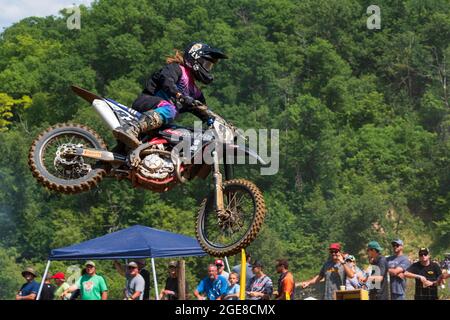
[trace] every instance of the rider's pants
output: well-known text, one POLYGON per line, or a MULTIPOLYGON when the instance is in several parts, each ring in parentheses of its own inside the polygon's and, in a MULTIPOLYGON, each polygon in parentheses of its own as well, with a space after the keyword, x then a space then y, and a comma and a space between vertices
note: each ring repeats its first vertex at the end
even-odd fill
POLYGON ((178 115, 178 110, 176 106, 171 102, 163 99, 163 98, 156 96, 152 96, 145 94, 140 95, 133 103, 132 108, 142 113, 152 110, 160 114, 164 122, 164 124, 168 124, 173 122, 178 115))

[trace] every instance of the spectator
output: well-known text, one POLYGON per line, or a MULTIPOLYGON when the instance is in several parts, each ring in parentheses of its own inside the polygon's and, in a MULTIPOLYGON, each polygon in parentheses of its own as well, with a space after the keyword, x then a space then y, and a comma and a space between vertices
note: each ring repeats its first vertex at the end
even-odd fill
POLYGON ((229 276, 229 281, 228 279, 229 285, 224 300, 239 300, 240 294, 240 285, 238 284, 239 278, 238 274, 235 272, 231 272, 229 276))
POLYGON ((145 286, 145 282, 143 278, 139 273, 138 264, 133 261, 128 263, 127 267, 126 280, 126 286, 124 290, 124 294, 125 300, 143 300, 143 294, 145 286))
MULTIPOLYGON (((163 300, 179 300, 178 289, 178 263, 175 261, 170 261, 168 265, 168 271, 169 275, 167 279, 166 280, 165 288, 161 291, 160 295, 160 299, 163 300)), ((188 300, 188 293, 189 291, 187 282, 185 282, 185 290, 186 300, 188 300)))
POLYGON ((51 282, 51 277, 48 273, 47 276, 42 287, 42 290, 40 295, 39 300, 52 300, 54 299, 54 295, 56 288, 51 282))
POLYGON ((346 290, 354 290, 359 289, 362 287, 361 280, 364 278, 362 270, 356 265, 356 260, 354 256, 347 254, 345 258, 345 262, 347 263, 354 273, 353 277, 352 278, 348 277, 346 277, 346 283, 345 281, 346 290))
POLYGON ((415 292, 414 300, 438 300, 438 292, 437 287, 442 273, 439 265, 435 263, 430 261, 429 248, 419 248, 419 261, 413 264, 406 270, 405 275, 408 278, 412 278, 416 279, 415 292))
POLYGON ((22 276, 26 279, 26 283, 22 285, 16 296, 16 300, 35 300, 39 290, 39 284, 34 279, 38 276, 37 275, 33 268, 29 267, 28 267, 22 272, 22 276))
POLYGON ((339 243, 332 243, 329 247, 329 258, 323 265, 321 269, 319 274, 307 281, 301 283, 302 289, 306 288, 310 285, 319 283, 323 279, 325 279, 325 288, 323 298, 325 300, 336 300, 335 292, 341 288, 339 287, 345 285, 347 277, 352 278, 354 277, 354 272, 351 267, 346 264, 344 259, 341 253, 341 247, 339 243))
POLYGON ((441 265, 441 269, 450 270, 450 253, 446 253, 445 256, 444 260, 441 265))
POLYGON ((445 282, 444 280, 450 277, 450 253, 445 253, 445 256, 444 261, 443 261, 441 266, 442 272, 441 281, 443 285, 445 282))
POLYGON ((70 300, 71 297, 71 293, 67 293, 65 296, 61 296, 63 292, 70 287, 68 283, 65 282, 65 274, 62 272, 58 272, 52 276, 51 279, 54 279, 56 285, 56 289, 54 295, 54 300, 70 300))
POLYGON ((201 280, 199 284, 193 294, 200 300, 206 300, 204 299, 213 300, 222 300, 223 295, 225 295, 227 291, 228 285, 227 280, 222 276, 218 275, 217 267, 211 263, 208 267, 208 276, 201 280))
POLYGON ((252 266, 252 271, 254 275, 251 279, 249 284, 246 288, 248 300, 269 300, 273 292, 273 285, 272 281, 268 276, 263 273, 263 266, 261 262, 255 261, 252 266))
POLYGON ((388 264, 386 259, 381 253, 382 249, 378 242, 374 241, 370 241, 367 247, 367 251, 369 259, 369 263, 371 264, 371 270, 369 274, 363 279, 363 282, 370 284, 369 295, 369 300, 389 300, 388 291, 388 283, 387 279, 388 271, 388 264))
POLYGON ((150 272, 145 268, 146 264, 145 259, 137 259, 136 262, 137 263, 140 275, 142 276, 145 282, 144 292, 143 296, 143 300, 149 300, 150 298, 150 272))
POLYGON ((80 291, 81 300, 107 300, 108 290, 106 283, 103 277, 96 274, 96 269, 94 261, 86 261, 85 267, 86 273, 78 279, 78 281, 67 289, 63 291, 61 297, 67 295, 67 293, 72 292, 79 289, 80 291))
MULTIPOLYGON (((145 283, 143 295, 143 300, 149 300, 150 298, 150 275, 149 271, 145 269, 146 262, 145 264, 145 259, 138 259, 134 261, 138 266, 138 270, 140 275, 141 275, 144 280, 145 283)), ((127 267, 122 265, 118 260, 113 260, 113 264, 118 273, 123 276, 126 277, 127 271, 127 267)))
POLYGON ((278 300, 286 300, 289 293, 290 299, 294 299, 294 292, 295 284, 294 279, 292 273, 288 271, 289 268, 287 259, 281 259, 277 261, 276 268, 276 272, 280 274, 278 282, 278 291, 276 292, 275 299, 278 300))
MULTIPOLYGON (((251 260, 252 262, 252 257, 250 253, 246 252, 246 280, 246 288, 250 283, 250 281, 254 274, 253 275, 252 269, 252 265, 251 260)), ((241 275, 241 264, 237 264, 239 265, 235 265, 232 269, 232 271, 237 273, 240 279, 241 275)))
POLYGON ((219 259, 217 259, 214 264, 215 264, 218 270, 218 275, 220 275, 224 277, 228 282, 229 277, 229 273, 224 270, 224 264, 223 260, 219 259))
POLYGON ((391 242, 393 250, 393 255, 387 258, 388 266, 388 271, 390 276, 390 280, 391 300, 406 300, 406 281, 404 273, 410 265, 409 259, 403 254, 403 242, 400 238, 391 242))

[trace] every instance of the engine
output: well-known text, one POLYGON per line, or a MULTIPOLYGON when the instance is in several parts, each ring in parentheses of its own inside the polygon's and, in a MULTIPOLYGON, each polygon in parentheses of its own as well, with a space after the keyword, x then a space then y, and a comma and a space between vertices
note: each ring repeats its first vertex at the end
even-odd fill
POLYGON ((171 159, 156 153, 151 153, 144 158, 138 168, 138 172, 144 177, 150 179, 155 179, 160 180, 168 178, 174 171, 175 167, 171 159))

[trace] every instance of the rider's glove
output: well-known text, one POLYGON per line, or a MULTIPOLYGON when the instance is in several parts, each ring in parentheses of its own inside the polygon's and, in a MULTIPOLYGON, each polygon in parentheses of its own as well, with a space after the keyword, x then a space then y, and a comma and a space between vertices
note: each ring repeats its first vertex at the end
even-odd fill
POLYGON ((190 108, 194 107, 195 103, 195 99, 189 96, 183 95, 181 96, 180 96, 179 100, 182 104, 184 106, 190 108))

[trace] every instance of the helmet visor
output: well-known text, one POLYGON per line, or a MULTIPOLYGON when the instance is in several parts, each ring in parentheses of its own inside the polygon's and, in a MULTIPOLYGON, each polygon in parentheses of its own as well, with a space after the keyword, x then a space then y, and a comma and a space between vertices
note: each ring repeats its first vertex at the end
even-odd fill
POLYGON ((206 71, 210 72, 212 69, 214 65, 214 62, 206 59, 200 59, 200 62, 202 66, 206 71))

